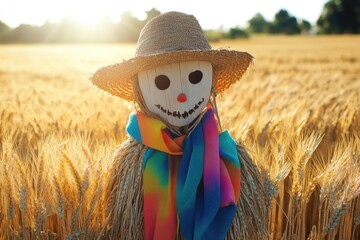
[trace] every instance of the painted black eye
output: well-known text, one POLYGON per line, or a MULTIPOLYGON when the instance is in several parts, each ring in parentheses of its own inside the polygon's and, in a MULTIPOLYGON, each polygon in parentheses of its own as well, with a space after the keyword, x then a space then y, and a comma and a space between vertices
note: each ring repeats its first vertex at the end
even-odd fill
POLYGON ((194 71, 190 73, 188 79, 189 77, 189 81, 193 84, 197 84, 201 81, 203 77, 203 73, 199 70, 195 70, 197 71, 194 71))
POLYGON ((170 79, 165 75, 160 75, 155 78, 155 83, 156 87, 160 90, 166 90, 170 85, 170 79))

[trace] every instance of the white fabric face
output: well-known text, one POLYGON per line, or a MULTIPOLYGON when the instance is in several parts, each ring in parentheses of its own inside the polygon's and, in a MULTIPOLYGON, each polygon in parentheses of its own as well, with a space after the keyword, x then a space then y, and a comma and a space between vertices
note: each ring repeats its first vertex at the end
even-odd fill
POLYGON ((191 61, 165 65, 145 71, 140 72, 138 75, 139 85, 146 105, 149 110, 166 122, 174 126, 180 127, 191 123, 202 112, 209 100, 212 83, 212 66, 209 62, 199 61, 191 61))

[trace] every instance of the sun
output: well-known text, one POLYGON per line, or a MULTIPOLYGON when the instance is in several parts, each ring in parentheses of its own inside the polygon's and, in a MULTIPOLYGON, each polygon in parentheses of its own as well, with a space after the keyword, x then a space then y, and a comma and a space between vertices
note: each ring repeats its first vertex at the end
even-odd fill
POLYGON ((135 5, 130 1, 102 0, 104 1, 91 1, 81 0, 75 1, 63 0, 68 4, 59 5, 58 12, 63 12, 64 16, 69 17, 85 25, 90 25, 96 23, 103 18, 107 18, 114 21, 118 21, 122 13, 126 11, 133 11, 135 5))

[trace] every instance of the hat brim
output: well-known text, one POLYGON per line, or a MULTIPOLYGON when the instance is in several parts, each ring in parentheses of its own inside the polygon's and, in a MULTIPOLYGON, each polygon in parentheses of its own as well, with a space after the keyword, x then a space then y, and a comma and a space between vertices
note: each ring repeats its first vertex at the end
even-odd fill
POLYGON ((144 56, 138 56, 122 62, 100 68, 90 79, 96 86, 106 91, 127 101, 134 101, 133 88, 133 84, 136 77, 139 72, 144 71, 167 64, 190 61, 206 61, 211 63, 217 80, 216 89, 217 93, 220 93, 227 89, 242 77, 242 76, 246 71, 253 59, 253 58, 249 53, 225 49, 220 49, 216 50, 206 50, 176 51, 144 56))

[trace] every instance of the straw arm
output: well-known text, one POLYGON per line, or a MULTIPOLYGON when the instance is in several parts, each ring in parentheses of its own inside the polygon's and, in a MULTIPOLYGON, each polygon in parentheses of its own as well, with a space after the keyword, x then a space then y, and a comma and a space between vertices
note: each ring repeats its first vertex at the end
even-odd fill
POLYGON ((143 206, 142 159, 147 147, 138 142, 134 138, 129 138, 114 152, 113 165, 111 170, 108 184, 106 190, 106 196, 104 206, 107 206, 107 213, 109 218, 110 218, 106 234, 106 239, 117 239, 121 240, 130 239, 143 239, 143 206))
POLYGON ((241 191, 239 201, 238 201, 236 214, 232 224, 228 232, 226 239, 267 239, 267 223, 266 219, 267 213, 264 202, 265 194, 263 184, 259 170, 245 149, 239 142, 237 145, 238 155, 240 160, 241 170, 241 191))

